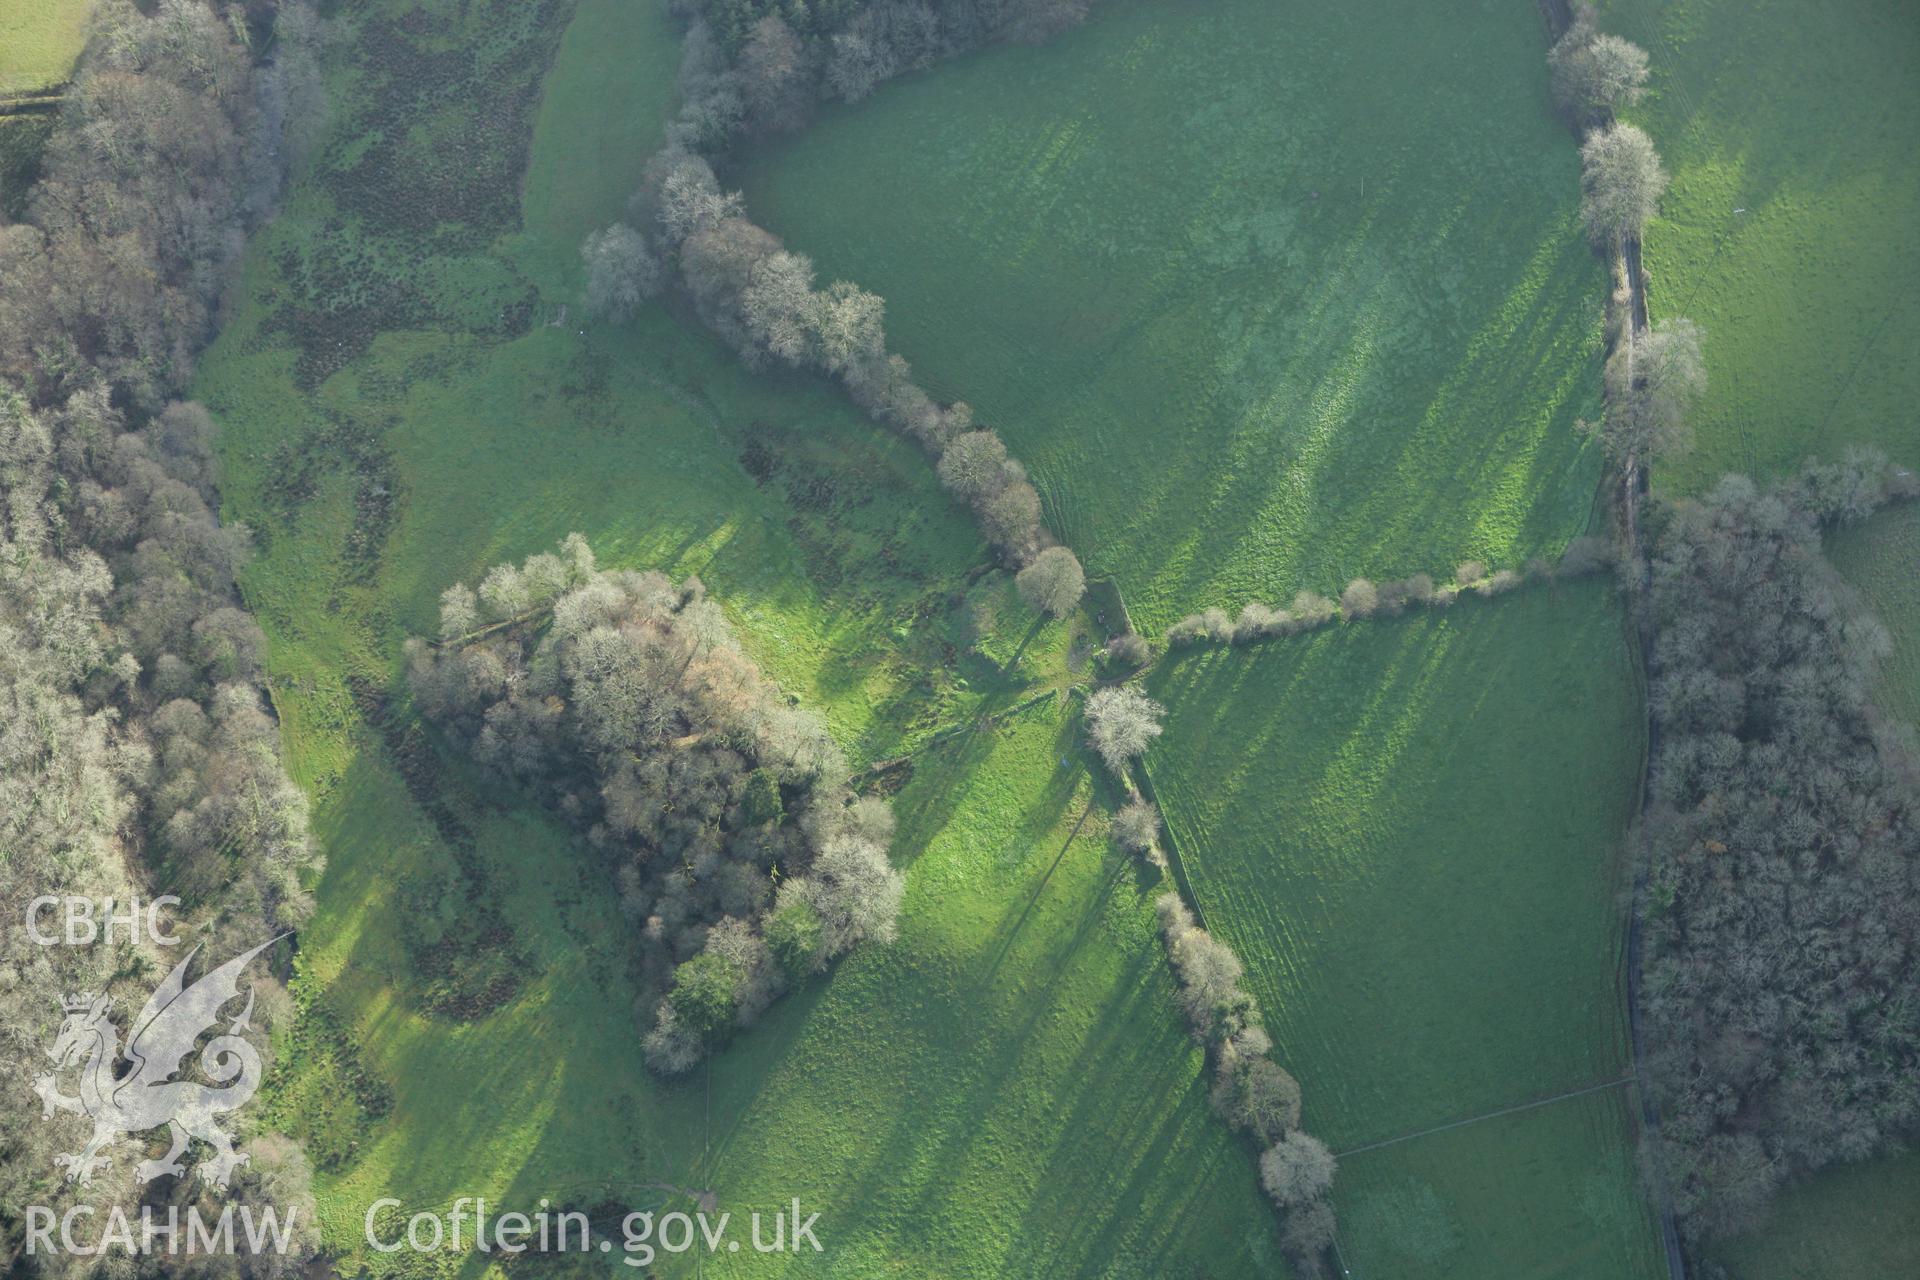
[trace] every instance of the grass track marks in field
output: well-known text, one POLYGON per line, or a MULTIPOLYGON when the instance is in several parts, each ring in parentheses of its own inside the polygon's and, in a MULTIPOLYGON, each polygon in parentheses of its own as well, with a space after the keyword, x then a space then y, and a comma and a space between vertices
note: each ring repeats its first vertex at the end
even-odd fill
POLYGON ((1236 0, 1200 11, 1118 0, 1045 49, 995 49, 886 86, 854 108, 829 108, 801 138, 743 156, 741 180, 756 218, 818 261, 823 278, 851 277, 886 297, 891 338, 937 397, 968 399, 1034 473, 1049 523, 1095 572, 1121 580, 1137 623, 1153 632, 1194 608, 1344 586, 1339 573, 1443 573, 1468 556, 1507 566, 1557 551, 1582 525, 1598 475, 1598 458, 1571 427, 1597 410, 1604 271, 1574 226, 1578 162, 1550 108, 1536 15, 1512 5, 1463 23, 1413 3, 1370 12, 1236 0))
POLYGON ((1149 754, 1163 814, 1213 926, 1243 959, 1282 1062, 1302 1082, 1306 1127, 1346 1150, 1368 1149, 1336 1182, 1343 1254, 1357 1274, 1524 1275, 1555 1252, 1614 1260, 1564 1274, 1660 1276, 1658 1236, 1636 1198, 1629 1113, 1600 1092, 1506 1115, 1515 1098, 1552 1097, 1625 1074, 1625 1018, 1617 978, 1624 871, 1618 842, 1637 801, 1640 728, 1635 679, 1611 582, 1587 580, 1364 625, 1333 628, 1255 649, 1204 652, 1164 663, 1147 686, 1169 709, 1166 732, 1149 754), (1447 1208, 1453 1270, 1402 1269, 1393 1214, 1356 1212, 1413 1165, 1447 1208), (1503 1201, 1524 1200, 1544 1239, 1503 1226, 1503 1201), (1563 1199, 1591 1183, 1607 1211, 1593 1220, 1563 1199), (1427 1133, 1435 1124, 1464 1114, 1486 1122, 1427 1133), (1371 1146, 1412 1132, 1426 1135, 1376 1152, 1371 1146))

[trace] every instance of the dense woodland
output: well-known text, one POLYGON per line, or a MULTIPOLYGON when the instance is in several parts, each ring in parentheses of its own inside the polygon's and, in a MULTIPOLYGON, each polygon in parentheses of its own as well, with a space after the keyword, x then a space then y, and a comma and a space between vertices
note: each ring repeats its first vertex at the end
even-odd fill
POLYGON ((722 611, 696 578, 677 583, 657 572, 598 570, 586 541, 575 534, 554 553, 491 569, 476 592, 456 583, 443 596, 440 644, 411 643, 409 674, 419 705, 499 780, 529 789, 607 856, 633 933, 642 979, 647 1061, 662 1074, 684 1072, 738 1027, 750 1026, 778 994, 862 941, 891 939, 904 885, 886 857, 894 821, 885 801, 852 795, 849 766, 817 716, 793 705, 742 652, 722 611))
MULTIPOLYGON (((186 901, 176 931, 223 957, 302 925, 317 867, 302 793, 286 778, 260 668, 264 638, 237 598, 235 575, 249 553, 246 529, 221 525, 214 512, 211 418, 201 407, 180 400, 247 232, 269 213, 321 107, 314 18, 299 3, 227 5, 165 0, 146 14, 126 0, 105 0, 22 223, 0 226, 0 866, 0 914, 18 923, 30 898, 47 893, 178 895, 186 901)), ((158 975, 156 959, 130 946, 40 947, 15 926, 0 931, 0 1065, 8 1079, 34 1079, 61 1016, 57 994, 93 988, 139 1003, 158 975)), ((0 1110, 0 1259, 17 1250, 21 1204, 58 1197, 54 1152, 76 1149, 85 1123, 45 1124, 35 1110, 0 1110)), ((262 1137, 236 1185, 245 1196, 305 1187, 305 1161, 296 1145, 262 1137)), ((182 1178, 153 1185, 145 1194, 191 1199, 199 1185, 182 1178)), ((285 1003, 266 980, 262 1022, 285 1003)))
POLYGON ((1809 466, 1799 479, 1767 490, 1730 475, 1702 500, 1674 505, 1654 548, 1651 606, 1657 628, 1651 696, 1660 731, 1645 838, 1651 864, 1643 1003, 1666 1172, 1689 1230, 1701 1235, 1756 1223, 1776 1187, 1832 1161, 1861 1159, 1915 1133, 1920 1120, 1920 785, 1911 727, 1885 723, 1872 706, 1873 668, 1886 639, 1820 554, 1821 525, 1859 519, 1913 479, 1889 473, 1879 457, 1853 457, 1844 464, 1809 466))

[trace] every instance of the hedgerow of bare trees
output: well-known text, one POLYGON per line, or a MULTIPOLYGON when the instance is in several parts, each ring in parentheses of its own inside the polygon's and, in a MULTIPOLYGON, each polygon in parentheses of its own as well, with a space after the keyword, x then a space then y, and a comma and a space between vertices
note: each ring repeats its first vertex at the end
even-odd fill
MULTIPOLYGON (((179 401, 248 231, 271 211, 321 112, 314 17, 299 3, 242 6, 166 0, 144 12, 128 0, 103 0, 22 222, 0 229, 0 895, 0 1070, 24 1082, 43 1072, 63 993, 87 988, 137 1003, 150 990, 153 959, 134 944, 41 948, 21 926, 29 900, 44 894, 182 897, 177 933, 217 926, 218 948, 232 953, 303 925, 319 864, 302 795, 285 774, 260 670, 265 640, 239 600, 234 577, 248 557, 248 532, 214 518, 213 420, 201 406, 179 401), (256 60, 240 36, 271 31, 270 56, 256 60)), ((13 1269, 27 1196, 44 1196, 53 1154, 85 1136, 81 1117, 42 1121, 36 1109, 5 1108, 0 1125, 0 1271, 13 1269)), ((95 1207, 133 1200, 129 1167, 96 1178, 95 1207)), ((285 1001, 264 978, 256 1019, 270 1024, 285 1001)))
POLYGON ((1755 1223, 1781 1183, 1835 1161, 1859 1159, 1913 1137, 1920 1126, 1920 803, 1910 734, 1881 720, 1868 696, 1883 635, 1822 558, 1820 525, 1862 517, 1890 494, 1892 476, 1880 458, 1859 454, 1769 490, 1729 475, 1701 501, 1675 504, 1654 547, 1651 604, 1657 626, 1650 696, 1662 733, 1643 832, 1649 882, 1642 1005, 1649 1047, 1647 1065, 1661 1114, 1657 1143, 1686 1228, 1698 1237, 1755 1223))
POLYGON ((1259 1164, 1262 1183, 1282 1215, 1282 1238, 1295 1262, 1307 1273, 1319 1273, 1321 1255, 1334 1241, 1335 1223, 1330 1194, 1337 1161, 1326 1146, 1300 1129, 1301 1091, 1295 1078, 1271 1058, 1272 1042, 1263 1029, 1258 1003, 1241 985, 1242 965, 1231 949, 1198 925, 1177 895, 1168 892, 1155 901, 1163 939, 1178 984, 1180 1004, 1194 1039, 1205 1048, 1214 1079, 1210 1100, 1223 1119, 1263 1148, 1259 1164))
MULTIPOLYGON (((818 288, 812 262, 748 219, 740 194, 722 190, 713 165, 739 139, 800 128, 820 98, 860 98, 885 79, 990 41, 1043 39, 1083 19, 1088 0, 885 0, 808 8, 742 0, 683 0, 675 10, 689 22, 680 75, 684 106, 667 131, 667 145, 650 159, 631 206, 642 227, 619 224, 594 232, 584 245, 590 311, 616 321, 627 318, 658 276, 677 282, 704 323, 725 339, 751 368, 780 363, 837 378, 864 412, 916 441, 940 462, 943 482, 972 509, 987 540, 1017 570, 1056 548, 1043 523, 1039 495, 995 433, 976 426, 966 403, 938 404, 915 382, 906 360, 886 349, 884 300, 845 279, 818 288)), ((1041 578, 1055 588, 1037 608, 1057 612, 1079 564, 1060 547, 1041 578)))
POLYGON ((1311 591, 1300 591, 1285 608, 1250 601, 1236 616, 1217 606, 1182 618, 1167 631, 1167 643, 1174 648, 1211 644, 1242 645, 1273 637, 1304 633, 1341 621, 1394 617, 1416 608, 1445 608, 1465 594, 1500 595, 1536 580, 1563 580, 1605 570, 1613 564, 1613 556, 1603 539, 1582 537, 1571 541, 1556 563, 1536 559, 1521 570, 1503 569, 1490 574, 1480 561, 1463 561, 1450 584, 1437 585, 1427 573, 1379 583, 1363 578, 1352 579, 1336 601, 1311 591))
POLYGON ((849 766, 817 716, 793 706, 741 651, 724 614, 696 578, 677 583, 657 572, 602 570, 577 533, 553 552, 489 569, 476 590, 457 583, 443 594, 440 641, 408 644, 409 678, 422 711, 501 780, 527 789, 582 831, 609 860, 651 995, 645 1002, 647 1061, 663 1074, 685 1071, 739 1027, 750 1026, 777 995, 861 942, 891 940, 904 882, 886 858, 894 821, 885 802, 851 794, 849 766))

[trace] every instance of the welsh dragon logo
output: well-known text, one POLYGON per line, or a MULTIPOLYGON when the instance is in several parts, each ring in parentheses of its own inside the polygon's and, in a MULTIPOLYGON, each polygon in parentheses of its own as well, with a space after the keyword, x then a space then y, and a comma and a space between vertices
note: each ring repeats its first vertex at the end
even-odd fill
POLYGON ((249 1158, 234 1149, 231 1136, 216 1124, 216 1117, 241 1107, 252 1097, 262 1078, 259 1051, 238 1033, 249 1030, 254 996, 249 986, 245 1009, 202 1049, 198 1062, 212 1085, 174 1079, 202 1033, 217 1024, 222 1006, 240 995, 238 981, 243 968, 278 938, 228 961, 188 987, 183 977, 198 948, 188 954, 155 990, 135 1020, 124 1051, 105 995, 82 993, 63 997, 64 1023, 48 1054, 58 1071, 80 1064, 79 1096, 61 1094, 54 1073, 37 1077, 34 1088, 43 1101, 43 1119, 58 1110, 86 1114, 95 1125, 83 1151, 54 1157, 69 1182, 88 1183, 97 1169, 112 1163, 102 1152, 126 1134, 140 1134, 166 1125, 171 1131, 171 1147, 161 1159, 140 1161, 135 1170, 136 1182, 185 1173, 181 1158, 193 1137, 210 1145, 214 1156, 200 1167, 201 1178, 217 1187, 226 1187, 235 1168, 249 1158), (115 1071, 123 1057, 131 1069, 115 1071))

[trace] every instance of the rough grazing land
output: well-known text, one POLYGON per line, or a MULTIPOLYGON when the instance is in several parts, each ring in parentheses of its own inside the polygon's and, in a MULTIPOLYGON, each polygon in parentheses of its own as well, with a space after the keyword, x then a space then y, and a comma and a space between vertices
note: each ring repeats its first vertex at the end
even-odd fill
POLYGON ((1727 469, 1767 474, 1789 471, 1807 454, 1836 455, 1848 444, 1875 442, 1908 466, 1920 465, 1920 305, 1920 261, 1909 249, 1920 215, 1920 8, 1895 0, 1608 0, 1602 25, 1644 45, 1651 55, 1650 95, 1632 114, 1655 138, 1675 181, 1644 241, 1654 315, 1688 314, 1704 326, 1710 387, 1694 417, 1699 442, 1692 455, 1660 467, 1655 484, 1675 492, 1701 491, 1727 469))
MULTIPOLYGON (((266 1105, 315 1151, 328 1241, 356 1249, 365 1205, 382 1193, 437 1206, 462 1193, 527 1203, 543 1195, 583 1206, 691 1207, 675 1189, 711 1188, 723 1209, 818 1204, 833 1275, 1285 1275, 1251 1156, 1208 1113, 1201 1063, 1179 1025, 1143 885, 1111 849, 1059 699, 922 762, 896 801, 904 824, 893 855, 914 868, 899 945, 864 955, 791 998, 693 1082, 662 1088, 641 1069, 618 913, 604 868, 539 812, 479 780, 415 721, 397 678, 401 639, 430 625, 443 586, 579 529, 607 562, 700 573, 772 675, 828 718, 856 760, 891 756, 940 725, 1012 703, 1033 682, 1065 683, 1069 626, 1035 627, 1003 575, 966 583, 984 548, 916 452, 876 431, 822 384, 757 379, 657 306, 627 331, 582 326, 577 235, 618 215, 670 104, 678 43, 656 7, 599 0, 541 7, 443 2, 349 12, 330 75, 341 111, 314 170, 252 253, 239 304, 196 389, 221 417, 228 517, 253 525, 263 547, 244 584, 269 638, 274 692, 296 777, 310 790, 330 862, 300 954, 302 1017, 266 1105), (988 635, 977 654, 964 645, 972 605, 988 635)), ((480 1275, 485 1261, 402 1260, 415 1273, 480 1275)))
POLYGON ((740 176, 757 219, 816 257, 824 279, 844 274, 887 297, 891 337, 938 395, 969 400, 1032 468, 1054 528, 1097 570, 1118 576, 1139 624, 1158 629, 1195 607, 1340 587, 1349 577, 1441 573, 1469 554, 1502 565, 1556 549, 1584 524, 1599 470, 1571 426, 1596 412, 1604 270, 1574 230, 1578 160, 1549 107, 1539 16, 1529 4, 1333 6, 1268 0, 1114 0, 1085 27, 1043 48, 991 51, 888 86, 856 107, 829 111, 797 139, 749 158, 740 176))

